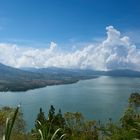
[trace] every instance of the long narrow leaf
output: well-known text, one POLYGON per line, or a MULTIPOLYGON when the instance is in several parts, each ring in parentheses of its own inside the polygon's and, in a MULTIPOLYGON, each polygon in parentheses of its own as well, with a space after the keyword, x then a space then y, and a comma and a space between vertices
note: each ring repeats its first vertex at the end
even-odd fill
POLYGON ((9 120, 11 119, 7 118, 6 123, 5 133, 3 137, 3 140, 10 140, 10 138, 12 130, 13 127, 18 113, 19 107, 20 106, 18 106, 15 111, 14 114, 14 115, 11 121, 9 120))
POLYGON ((6 120, 6 126, 4 138, 7 139, 8 138, 8 134, 10 127, 10 123, 9 125, 10 119, 8 117, 6 120))
POLYGON ((56 135, 56 134, 62 129, 58 128, 53 135, 51 139, 52 140, 54 139, 56 135))
POLYGON ((10 138, 13 126, 15 122, 17 114, 18 114, 19 106, 16 108, 16 110, 12 119, 12 121, 9 127, 8 136, 6 140, 10 140, 10 138))
POLYGON ((67 134, 63 134, 59 139, 60 140, 62 140, 66 135, 67 134))
POLYGON ((43 134, 41 130, 40 129, 38 130, 41 137, 41 140, 44 140, 43 134))

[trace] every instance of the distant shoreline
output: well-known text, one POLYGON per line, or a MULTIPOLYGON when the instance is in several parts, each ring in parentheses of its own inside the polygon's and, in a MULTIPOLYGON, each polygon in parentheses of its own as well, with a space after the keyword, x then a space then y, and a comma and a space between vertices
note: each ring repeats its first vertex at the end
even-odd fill
POLYGON ((22 86, 20 83, 20 88, 19 86, 18 88, 19 84, 18 86, 19 83, 17 83, 17 85, 16 84, 16 82, 14 86, 13 83, 11 83, 13 87, 11 89, 7 87, 4 88, 6 89, 1 89, 0 87, 0 92, 5 92, 3 93, 10 92, 25 92, 31 90, 33 90, 46 87, 49 86, 61 85, 74 84, 82 80, 86 80, 98 78, 100 76, 91 76, 93 77, 89 77, 87 78, 85 77, 80 79, 76 79, 69 81, 59 81, 52 83, 48 83, 47 85, 47 82, 45 86, 45 84, 41 85, 36 85, 38 84, 34 85, 28 85, 28 87, 24 87, 24 85, 22 86), (23 87, 21 88, 20 89, 21 86, 23 87))

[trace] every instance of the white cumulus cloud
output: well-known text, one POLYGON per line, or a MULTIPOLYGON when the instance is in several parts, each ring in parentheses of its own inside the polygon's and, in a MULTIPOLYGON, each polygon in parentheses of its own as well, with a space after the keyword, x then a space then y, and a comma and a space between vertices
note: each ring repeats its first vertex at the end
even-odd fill
POLYGON ((20 46, 14 44, 0 43, 0 61, 1 63, 15 67, 35 67, 39 68, 46 67, 52 67, 75 68, 86 69, 86 68, 90 69, 101 70, 124 69, 131 69, 140 71, 140 51, 130 40, 128 36, 122 36, 120 32, 112 26, 107 26, 109 27, 106 27, 107 32, 107 36, 105 40, 95 45, 96 44, 91 44, 87 46, 86 46, 82 49, 76 50, 73 52, 69 52, 57 51, 57 44, 51 41, 50 48, 37 48, 39 49, 34 48, 30 48, 28 47, 24 48, 20 46))

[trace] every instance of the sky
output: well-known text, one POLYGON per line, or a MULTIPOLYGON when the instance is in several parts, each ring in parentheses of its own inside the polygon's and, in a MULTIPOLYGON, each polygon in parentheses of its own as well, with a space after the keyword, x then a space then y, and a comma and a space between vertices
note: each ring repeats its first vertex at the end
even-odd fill
POLYGON ((138 0, 11 0, 0 0, 0 61, 1 63, 15 67, 37 67, 35 68, 50 67, 77 68, 83 69, 87 68, 99 70, 122 69, 131 69, 140 71, 140 22, 140 7, 139 9, 140 1, 138 0))

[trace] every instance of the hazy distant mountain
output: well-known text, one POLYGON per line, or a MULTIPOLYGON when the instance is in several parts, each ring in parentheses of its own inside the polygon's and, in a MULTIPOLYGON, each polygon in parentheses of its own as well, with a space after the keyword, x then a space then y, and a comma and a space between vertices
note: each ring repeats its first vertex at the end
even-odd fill
POLYGON ((100 76, 104 75, 105 76, 110 76, 121 77, 119 76, 124 77, 140 77, 140 72, 138 71, 137 71, 126 69, 111 70, 107 71, 100 71, 88 69, 82 69, 84 70, 78 69, 70 69, 58 68, 54 67, 50 67, 48 68, 39 68, 41 69, 33 68, 22 68, 23 70, 28 71, 35 73, 46 74, 58 75, 61 74, 66 75, 87 76, 94 76, 92 75, 100 76))
POLYGON ((22 91, 35 88, 40 87, 46 86, 45 85, 43 81, 44 79, 43 75, 35 73, 25 71, 18 69, 3 65, 4 64, 0 64, 0 91, 22 91))
POLYGON ((107 71, 103 74, 108 76, 112 76, 121 77, 119 76, 124 77, 140 77, 140 72, 139 71, 135 71, 126 69, 121 69, 123 70, 117 70, 107 71))
POLYGON ((68 70, 52 68, 48 69, 37 69, 31 68, 29 69, 25 68, 21 69, 17 69, 12 67, 1 64, 0 65, 0 91, 25 91, 31 89, 39 88, 40 87, 44 87, 48 85, 65 84, 73 83, 76 82, 81 79, 95 78, 95 76, 89 76, 78 74, 78 73, 73 71, 71 72, 68 70))
POLYGON ((52 68, 43 68, 39 69, 33 68, 23 68, 19 69, 4 65, 0 63, 0 91, 26 91, 26 90, 38 88, 47 86, 47 85, 66 84, 77 82, 79 80, 85 79, 96 78, 99 76, 110 76, 121 77, 140 77, 140 72, 136 71, 128 70, 122 70, 102 71, 87 70, 73 69, 69 69, 50 67, 52 68))
POLYGON ((20 80, 25 79, 23 80, 27 79, 28 80, 33 78, 33 77, 37 79, 42 77, 42 75, 40 74, 35 74, 35 73, 22 70, 18 69, 8 66, 4 65, 0 63, 0 80, 6 79, 9 80, 20 80))
POLYGON ((21 70, 29 71, 35 73, 45 74, 54 75, 63 75, 72 76, 70 75, 75 76, 86 76, 90 75, 90 76, 94 74, 95 74, 96 71, 91 70, 87 70, 75 69, 70 69, 60 68, 54 67, 51 67, 47 68, 39 68, 41 69, 35 68, 21 68, 21 70))

